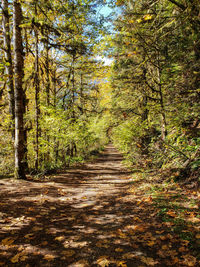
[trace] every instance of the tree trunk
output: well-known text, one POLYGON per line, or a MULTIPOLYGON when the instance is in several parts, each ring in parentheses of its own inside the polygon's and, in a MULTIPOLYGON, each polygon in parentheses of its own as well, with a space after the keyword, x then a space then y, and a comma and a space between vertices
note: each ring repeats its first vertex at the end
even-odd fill
POLYGON ((50 50, 49 46, 49 42, 48 31, 47 34, 47 41, 45 46, 46 54, 45 62, 46 72, 46 102, 48 108, 50 104, 50 84, 49 69, 49 50, 50 50))
POLYGON ((167 131, 166 126, 167 128, 166 117, 164 103, 163 89, 162 86, 161 76, 162 70, 160 66, 160 55, 158 51, 157 61, 157 65, 158 65, 157 69, 158 83, 158 89, 160 101, 161 111, 161 139, 164 141, 167 135, 167 131))
MULTIPOLYGON (((49 36, 48 29, 46 33, 47 40, 45 45, 45 49, 46 55, 45 60, 46 78, 46 83, 45 87, 46 95, 46 101, 47 109, 50 105, 50 74, 49 57, 49 49, 50 51, 49 42, 49 36)), ((47 153, 45 153, 45 158, 48 163, 50 160, 50 148, 49 144, 50 140, 48 129, 46 133, 45 131, 45 136, 47 143, 47 153)), ((48 114, 48 110, 46 113, 46 117, 48 114)))
POLYGON ((23 80, 24 74, 23 69, 24 65, 23 52, 22 38, 20 25, 22 20, 22 14, 21 5, 18 0, 13 0, 13 30, 14 52, 14 72, 15 94, 15 178, 20 179, 26 179, 25 170, 25 153, 24 130, 24 123, 23 119, 24 111, 24 103, 23 80))
POLYGON ((8 86, 8 90, 9 108, 9 112, 11 116, 12 121, 11 125, 12 133, 12 137, 14 141, 15 132, 14 128, 15 110, 14 91, 13 72, 13 64, 12 60, 11 43, 10 34, 9 19, 8 4, 8 0, 2 0, 2 8, 3 12, 2 23, 3 32, 4 46, 5 56, 5 60, 6 66, 5 64, 6 72, 7 76, 8 74, 8 83, 7 81, 8 86))
MULTIPOLYGON (((35 69, 35 77, 34 81, 35 85, 35 116, 36 130, 35 143, 36 141, 35 150, 36 154, 35 163, 35 169, 38 170, 39 164, 39 145, 40 129, 39 119, 40 115, 40 105, 39 92, 40 90, 39 85, 40 87, 39 80, 39 50, 38 46, 39 44, 38 35, 38 31, 36 27, 35 30, 35 69)), ((35 5, 35 14, 37 17, 37 8, 35 5)))

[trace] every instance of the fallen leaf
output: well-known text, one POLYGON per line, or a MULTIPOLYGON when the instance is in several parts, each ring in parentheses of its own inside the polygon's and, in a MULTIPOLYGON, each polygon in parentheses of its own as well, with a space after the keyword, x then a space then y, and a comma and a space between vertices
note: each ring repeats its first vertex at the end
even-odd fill
POLYGON ((67 251, 62 251, 62 253, 61 254, 66 257, 70 257, 74 255, 75 253, 75 251, 71 250, 65 250, 67 251))
POLYGON ((157 234, 161 234, 165 231, 163 230, 161 231, 156 231, 157 234))
POLYGON ((116 248, 115 251, 118 252, 123 252, 123 249, 121 248, 116 248))
POLYGON ((48 254, 44 256, 44 259, 48 261, 51 261, 55 259, 55 256, 50 254, 48 254))
POLYGON ((190 255, 187 255, 183 256, 184 260, 183 263, 188 266, 192 266, 190 267, 195 266, 196 262, 196 258, 190 255))
POLYGON ((34 211, 36 210, 32 207, 30 207, 29 206, 28 211, 34 211))
POLYGON ((135 217, 134 220, 135 221, 142 222, 142 221, 139 217, 135 217))
POLYGON ((25 255, 21 257, 20 260, 20 261, 24 261, 29 257, 25 255))
POLYGON ((11 261, 13 263, 18 263, 21 256, 21 253, 16 254, 13 258, 12 256, 11 261))
POLYGON ((164 252, 166 251, 160 250, 156 253, 160 256, 158 257, 165 258, 167 257, 167 254, 164 252))
POLYGON ((60 237, 56 237, 55 240, 60 241, 61 241, 65 240, 65 236, 58 236, 60 237))
POLYGON ((176 217, 176 214, 173 210, 169 210, 167 213, 168 215, 172 217, 176 217))
POLYGON ((179 258, 175 257, 176 258, 172 258, 173 264, 175 264, 179 263, 179 258))
POLYGON ((28 234, 24 236, 25 238, 29 239, 33 238, 34 233, 33 235, 33 233, 29 234, 28 234))
POLYGON ((96 244, 96 246, 102 248, 102 247, 107 248, 110 246, 107 244, 106 244, 105 240, 103 241, 98 241, 96 244))
POLYGON ((146 227, 142 225, 135 225, 134 227, 133 225, 133 230, 141 232, 144 232, 146 229, 146 227))
POLYGON ((139 251, 132 251, 134 252, 129 252, 122 255, 122 258, 128 260, 126 259, 131 259, 139 257, 143 255, 143 253, 139 251))
POLYGON ((148 265, 149 266, 154 266, 159 263, 158 262, 157 260, 156 262, 153 258, 147 257, 142 256, 141 258, 142 262, 148 265))
POLYGON ((167 245, 163 245, 161 248, 163 249, 161 250, 168 250, 169 249, 167 245))
POLYGON ((155 241, 148 241, 147 243, 148 247, 149 245, 150 247, 155 245, 155 241))
POLYGON ((108 267, 110 263, 108 259, 105 257, 104 256, 100 257, 97 261, 97 264, 102 267, 108 267))
POLYGON ((40 231, 44 229, 42 227, 38 227, 36 226, 31 229, 34 231, 40 231))
POLYGON ((45 246, 49 243, 46 241, 45 241, 40 244, 44 246, 45 246))
POLYGON ((120 267, 127 267, 127 266, 126 262, 122 261, 121 261, 117 263, 117 266, 120 267))
POLYGON ((178 252, 184 252, 188 250, 184 247, 180 247, 178 250, 180 251, 178 252))
POLYGON ((2 245, 7 246, 11 245, 15 240, 11 238, 6 238, 2 240, 1 243, 2 245))
POLYGON ((81 260, 73 264, 74 266, 79 267, 89 267, 89 263, 85 260, 81 260))

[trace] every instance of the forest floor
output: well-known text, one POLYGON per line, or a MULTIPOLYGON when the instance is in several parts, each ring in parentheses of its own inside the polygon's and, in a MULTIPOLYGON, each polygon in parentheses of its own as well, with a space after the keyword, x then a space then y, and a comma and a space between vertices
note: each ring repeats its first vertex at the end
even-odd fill
POLYGON ((75 266, 79 267, 94 266, 128 266, 132 267, 157 266, 200 266, 200 226, 199 199, 200 195, 198 191, 182 188, 171 180, 166 181, 162 176, 154 173, 144 173, 138 172, 132 173, 122 165, 122 156, 110 144, 99 157, 93 162, 59 173, 54 176, 45 177, 42 181, 17 181, 10 179, 0 179, 0 266, 23 266, 27 267, 38 266, 75 266))

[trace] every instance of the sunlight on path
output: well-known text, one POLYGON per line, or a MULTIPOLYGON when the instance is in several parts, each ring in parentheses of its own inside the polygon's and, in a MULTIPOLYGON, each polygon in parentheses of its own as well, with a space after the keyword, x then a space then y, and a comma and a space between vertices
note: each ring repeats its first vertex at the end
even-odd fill
POLYGON ((23 263, 23 266, 56 266, 64 262, 65 266, 106 266, 106 262, 116 263, 121 261, 121 256, 117 249, 119 245, 127 247, 129 252, 131 244, 122 238, 118 232, 133 216, 128 213, 126 207, 119 203, 118 198, 124 193, 125 194, 130 179, 128 171, 124 169, 121 163, 122 157, 110 144, 98 159, 93 163, 87 164, 81 168, 71 169, 65 173, 61 173, 46 182, 36 182, 1 180, 1 219, 0 219, 2 242, 0 247, 1 251, 2 264, 6 264, 10 266, 23 263))
POLYGON ((183 255, 188 251, 186 247, 186 241, 182 241, 172 233, 170 224, 160 222, 155 208, 152 204, 151 198, 132 192, 130 172, 122 166, 122 156, 110 144, 97 160, 78 168, 72 168, 67 171, 51 177, 46 181, 37 182, 31 181, 17 181, 6 179, 0 181, 1 188, 0 193, 0 266, 24 266, 28 267, 37 266, 70 266, 83 267, 98 266, 102 267, 123 266, 135 267, 155 266, 159 267, 170 266, 180 266, 177 256, 177 248, 181 249, 181 266, 196 266, 195 258, 190 255, 183 255), (193 262, 193 265, 188 265, 184 262, 193 262))

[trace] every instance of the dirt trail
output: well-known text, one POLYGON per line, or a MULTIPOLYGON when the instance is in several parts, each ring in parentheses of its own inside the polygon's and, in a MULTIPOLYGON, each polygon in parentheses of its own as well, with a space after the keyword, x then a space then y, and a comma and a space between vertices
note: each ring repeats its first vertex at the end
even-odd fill
MULTIPOLYGON (((40 266, 109 266, 169 266, 166 259, 161 256, 161 262, 153 259, 158 257, 152 243, 156 243, 154 235, 157 229, 166 237, 168 233, 168 228, 163 230, 158 222, 152 221, 154 217, 154 211, 150 204, 138 205, 138 196, 128 191, 131 179, 129 172, 121 165, 122 157, 110 144, 96 161, 79 168, 75 168, 55 176, 44 182, 1 180, 0 185, 0 266, 23 266, 27 267, 40 266)), ((170 266, 180 266, 175 264, 170 266)), ((174 239, 175 247, 177 245, 174 239)))
POLYGON ((61 173, 47 182, 41 182, 1 180, 0 227, 1 246, 0 247, 0 266, 94 266, 99 264, 106 266, 106 262, 113 262, 122 261, 120 247, 123 246, 129 252, 133 250, 132 246, 120 236, 120 232, 127 222, 131 220, 131 207, 123 206, 119 199, 126 191, 129 181, 128 173, 121 164, 122 156, 110 145, 105 150, 98 159, 94 163, 88 164, 80 168, 72 169, 65 173, 61 173))

